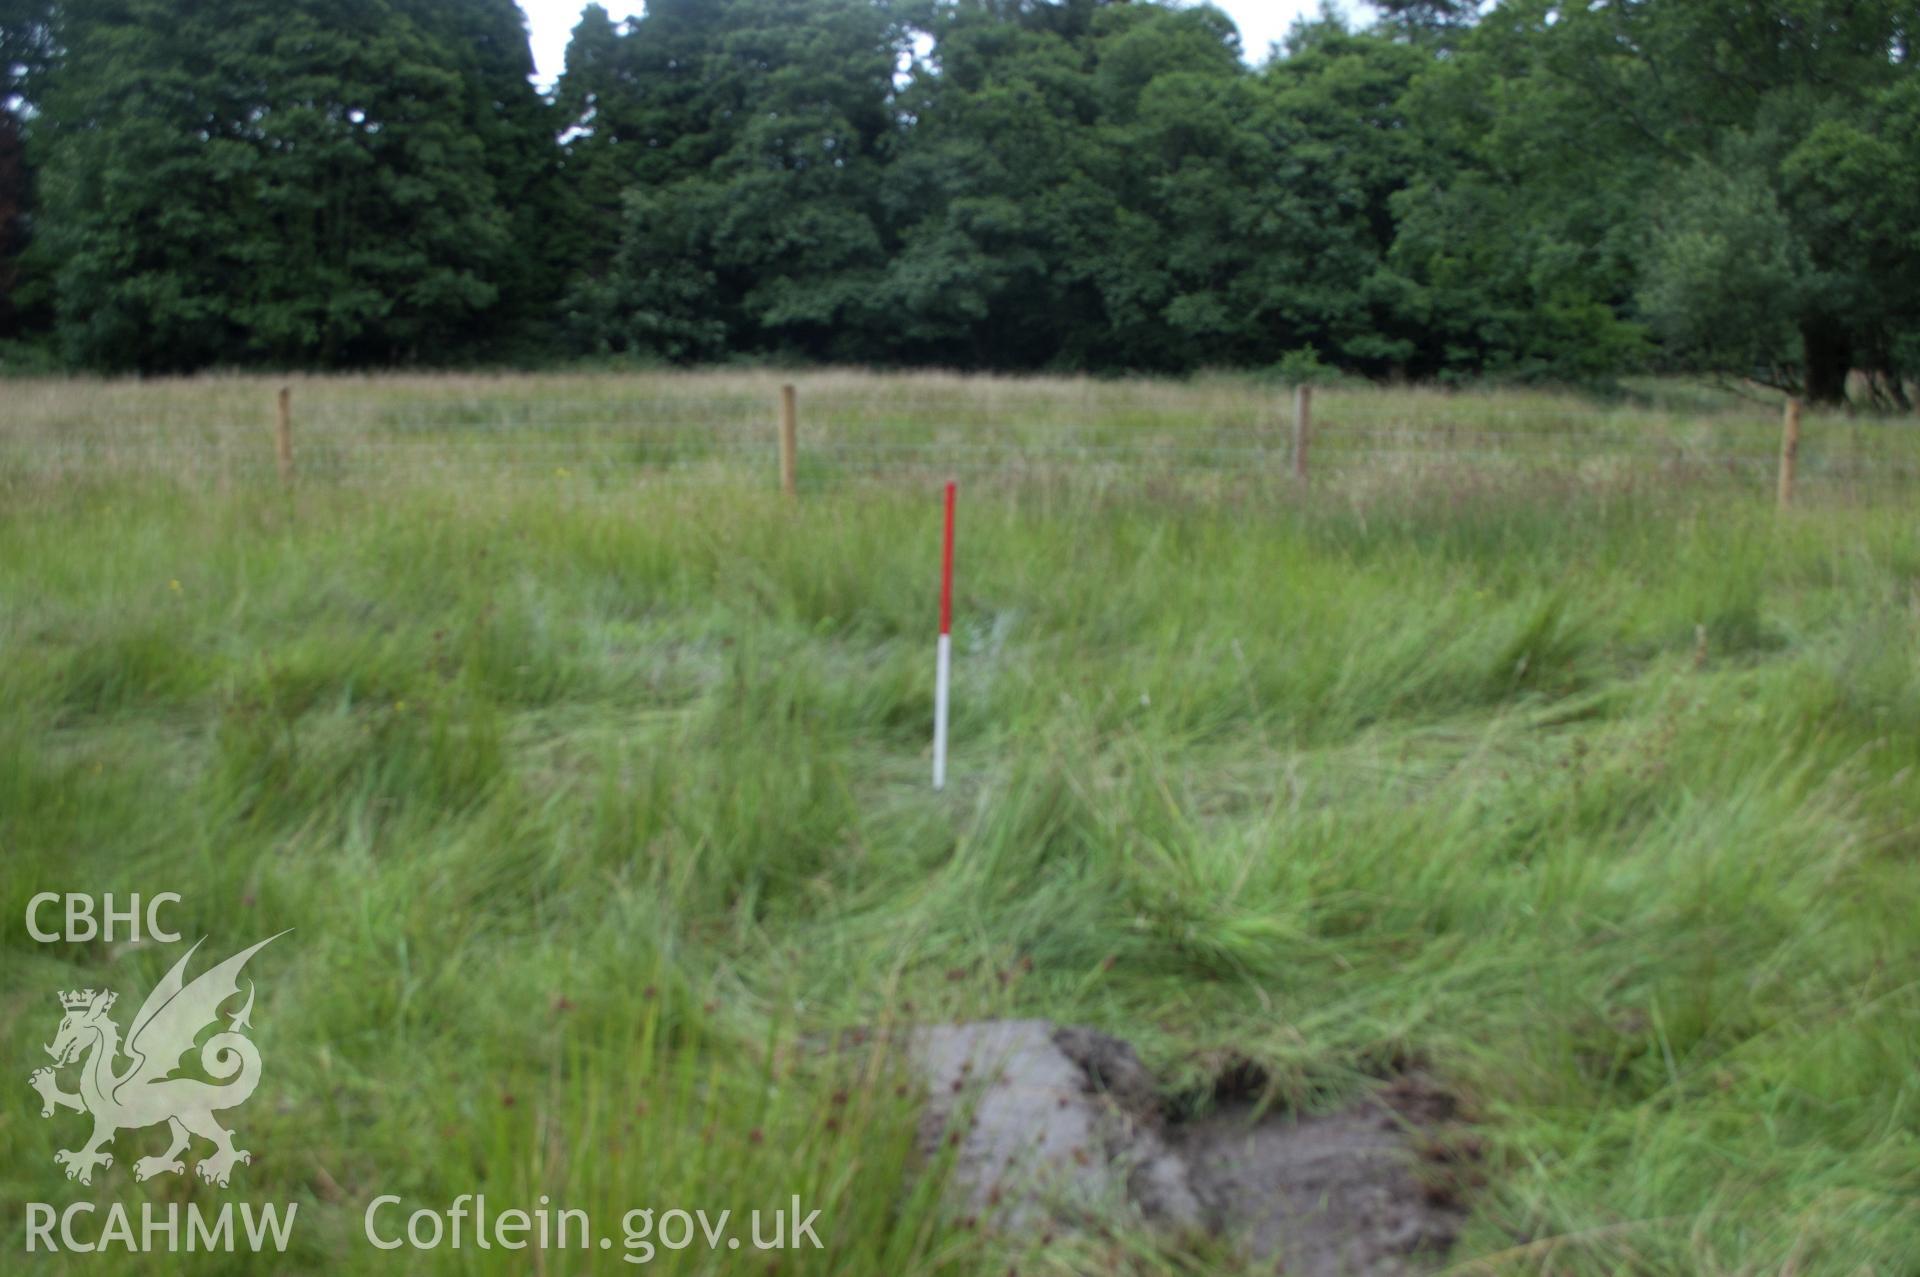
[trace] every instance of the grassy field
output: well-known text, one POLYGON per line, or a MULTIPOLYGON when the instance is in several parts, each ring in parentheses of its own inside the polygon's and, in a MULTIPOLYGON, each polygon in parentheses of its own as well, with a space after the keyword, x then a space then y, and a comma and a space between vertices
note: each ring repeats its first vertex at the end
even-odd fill
POLYGON ((1311 487, 1287 481, 1284 397, 1253 383, 1023 382, 842 374, 804 378, 801 499, 773 491, 770 375, 296 381, 296 485, 273 479, 271 382, 12 383, 0 390, 0 1053, 14 1093, 0 1108, 0 1208, 17 1254, 27 1202, 297 1201, 299 1223, 286 1256, 30 1256, 33 1271, 627 1271, 620 1252, 374 1251, 361 1215, 378 1193, 441 1209, 460 1194, 584 1209, 608 1225, 630 1207, 817 1208, 824 1249, 771 1256, 660 1251, 654 1269, 861 1274, 1234 1270, 1222 1251, 1153 1241, 1128 1225, 1025 1252, 935 1210, 936 1181, 910 1176, 914 1100, 883 1051, 819 1049, 835 1029, 959 1017, 1044 1016, 1128 1037, 1171 1087, 1194 1095, 1251 1061, 1273 1105, 1316 1111, 1416 1063, 1462 1097, 1487 1151, 1457 1270, 1514 1273, 1911 1273, 1920 1251, 1920 553, 1912 426, 1813 419, 1798 507, 1773 509, 1771 408, 1593 404, 1558 395, 1329 391, 1311 487), (134 1184, 126 1163, 165 1142, 158 1129, 121 1136, 122 1160, 81 1189, 51 1159, 84 1133, 78 1114, 43 1119, 26 1081, 60 1020, 59 989, 114 987, 127 1014, 179 954, 168 946, 31 941, 24 910, 37 891, 181 893, 170 919, 217 958, 291 926, 255 963, 261 1092, 229 1118, 255 1157, 225 1194, 185 1177, 134 1184), (945 471, 962 479, 952 786, 927 786, 938 495, 945 471))

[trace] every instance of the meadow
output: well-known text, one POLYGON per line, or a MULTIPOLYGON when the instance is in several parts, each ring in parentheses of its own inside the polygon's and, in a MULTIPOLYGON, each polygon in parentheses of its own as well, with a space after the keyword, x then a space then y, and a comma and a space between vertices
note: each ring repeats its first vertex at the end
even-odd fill
POLYGON ((294 379, 295 481, 275 475, 271 379, 7 382, 0 396, 0 1077, 0 1209, 16 1255, 28 1202, 298 1202, 286 1255, 29 1255, 32 1272, 628 1271, 621 1252, 375 1251, 361 1229, 376 1194, 441 1208, 462 1193, 580 1208, 607 1225, 631 1207, 818 1208, 822 1250, 658 1253, 648 1268, 723 1273, 1240 1272, 1230 1247, 1153 1236, 1125 1218, 1044 1244, 991 1236, 939 1206, 939 1168, 915 1169, 915 1096, 873 1026, 1014 1015, 1096 1026, 1127 1039, 1188 1106, 1231 1079, 1277 1110, 1323 1111, 1415 1067, 1457 1094, 1483 1154, 1449 1272, 1586 1274, 1909 1273, 1920 1251, 1920 433, 1910 422, 1810 417, 1795 507, 1774 507, 1775 407, 1663 388, 1609 403, 1549 392, 1327 389, 1309 484, 1290 478, 1285 392, 1246 378, 1159 382, 803 374, 799 497, 776 490, 772 424, 778 373, 294 379), (31 940, 26 903, 44 890, 181 895, 170 920, 212 960, 289 927, 252 965, 263 1085, 230 1122, 254 1156, 224 1193, 183 1175, 135 1184, 128 1166, 165 1136, 133 1131, 88 1189, 66 1181, 51 1156, 84 1133, 78 1114, 43 1119, 26 1081, 59 1023, 58 990, 113 987, 127 1013, 179 955, 169 945, 31 940), (928 785, 940 480, 961 482, 951 784, 928 785))

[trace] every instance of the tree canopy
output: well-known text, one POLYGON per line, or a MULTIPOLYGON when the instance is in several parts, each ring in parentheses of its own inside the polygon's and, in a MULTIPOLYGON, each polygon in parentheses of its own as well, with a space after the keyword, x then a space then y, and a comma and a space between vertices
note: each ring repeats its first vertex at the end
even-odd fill
POLYGON ((532 88, 524 22, 511 0, 0 1, 0 357, 35 345, 78 367, 156 371, 239 365, 342 367, 596 357, 691 362, 738 358, 1093 371, 1330 366, 1371 377, 1592 379, 1635 369, 1714 369, 1837 399, 1856 368, 1896 399, 1920 363, 1920 92, 1912 61, 1916 8, 1893 0, 1392 0, 1361 30, 1330 16, 1298 23, 1275 55, 1250 66, 1233 23, 1218 8, 1159 0, 658 0, 628 21, 587 5, 550 94, 532 88))

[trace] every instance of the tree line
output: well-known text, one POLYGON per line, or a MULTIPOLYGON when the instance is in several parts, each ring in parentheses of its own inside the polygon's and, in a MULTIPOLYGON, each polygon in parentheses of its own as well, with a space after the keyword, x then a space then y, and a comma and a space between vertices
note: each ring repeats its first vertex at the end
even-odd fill
POLYGON ((1835 400, 1855 369, 1892 400, 1920 369, 1920 85, 1911 56, 1920 7, 1894 0, 1386 0, 1363 28, 1323 14, 1250 65, 1230 18, 1213 7, 1146 0, 654 0, 632 21, 585 8, 551 94, 535 89, 523 15, 508 0, 0 0, 0 364, 150 372, 249 366, 340 368, 606 358, 692 363, 734 359, 1175 373, 1211 366, 1440 380, 1489 377, 1589 380, 1640 369, 1711 369, 1835 400))

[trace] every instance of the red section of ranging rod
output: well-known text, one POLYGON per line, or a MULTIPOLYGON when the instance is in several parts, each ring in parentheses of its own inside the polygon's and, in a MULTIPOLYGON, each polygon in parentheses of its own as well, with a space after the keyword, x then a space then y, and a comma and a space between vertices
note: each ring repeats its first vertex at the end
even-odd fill
POLYGON ((945 515, 940 604, 939 634, 949 636, 951 625, 956 488, 956 484, 950 481, 945 488, 945 515))

